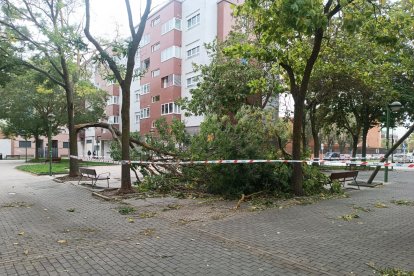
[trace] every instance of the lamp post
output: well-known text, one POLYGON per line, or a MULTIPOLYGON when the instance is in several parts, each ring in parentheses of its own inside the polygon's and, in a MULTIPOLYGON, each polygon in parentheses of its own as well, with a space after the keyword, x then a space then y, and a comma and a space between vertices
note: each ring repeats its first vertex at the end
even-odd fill
POLYGON ((50 113, 50 114, 47 115, 48 121, 48 142, 49 160, 49 176, 52 176, 52 123, 55 117, 55 115, 50 113))
MULTIPOLYGON (((402 105, 400 102, 395 101, 387 106, 386 113, 386 149, 388 153, 389 147, 389 135, 390 117, 390 111, 393 112, 397 112, 401 109, 402 105)), ((385 166, 384 173, 384 181, 385 183, 388 182, 388 166, 385 166)), ((388 156, 386 159, 386 163, 388 163, 388 156)))

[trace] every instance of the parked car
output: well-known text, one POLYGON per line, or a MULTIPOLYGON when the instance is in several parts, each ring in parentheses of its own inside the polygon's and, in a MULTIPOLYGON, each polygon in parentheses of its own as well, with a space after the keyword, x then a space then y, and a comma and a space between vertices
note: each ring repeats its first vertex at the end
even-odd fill
POLYGON ((340 160, 340 153, 336 152, 329 152, 327 153, 326 153, 323 159, 326 160, 340 160))
POLYGON ((393 161, 396 163, 407 163, 411 162, 410 159, 410 157, 405 154, 394 154, 393 157, 393 161))

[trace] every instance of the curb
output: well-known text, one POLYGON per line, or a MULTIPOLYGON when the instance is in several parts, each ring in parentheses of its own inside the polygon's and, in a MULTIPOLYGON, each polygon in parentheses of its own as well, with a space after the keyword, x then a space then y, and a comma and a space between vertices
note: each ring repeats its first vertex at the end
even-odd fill
POLYGON ((106 196, 100 194, 96 192, 92 192, 92 196, 94 196, 102 199, 106 201, 112 201, 112 199, 106 196))

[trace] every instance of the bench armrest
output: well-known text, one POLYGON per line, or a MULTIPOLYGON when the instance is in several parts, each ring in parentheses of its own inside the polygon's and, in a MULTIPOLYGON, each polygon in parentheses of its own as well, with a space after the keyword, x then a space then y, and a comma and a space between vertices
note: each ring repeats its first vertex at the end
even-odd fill
POLYGON ((97 179, 102 178, 106 178, 104 179, 108 178, 108 180, 110 176, 110 172, 103 172, 105 173, 101 173, 96 176, 97 179))

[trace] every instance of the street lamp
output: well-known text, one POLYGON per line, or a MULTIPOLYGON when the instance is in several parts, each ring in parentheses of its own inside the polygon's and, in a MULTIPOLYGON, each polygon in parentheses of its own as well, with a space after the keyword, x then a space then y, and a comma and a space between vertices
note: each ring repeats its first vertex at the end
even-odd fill
POLYGON ((49 160, 49 176, 52 176, 52 123, 55 117, 55 115, 51 113, 47 115, 48 121, 48 142, 49 160))
MULTIPOLYGON (((386 113, 386 149, 388 153, 389 147, 389 134, 390 116, 390 111, 393 112, 397 112, 401 109, 402 105, 400 102, 395 101, 387 106, 386 113)), ((384 181, 385 183, 388 182, 388 166, 385 166, 384 173, 384 181)), ((386 163, 388 163, 388 156, 386 159, 386 163)))

